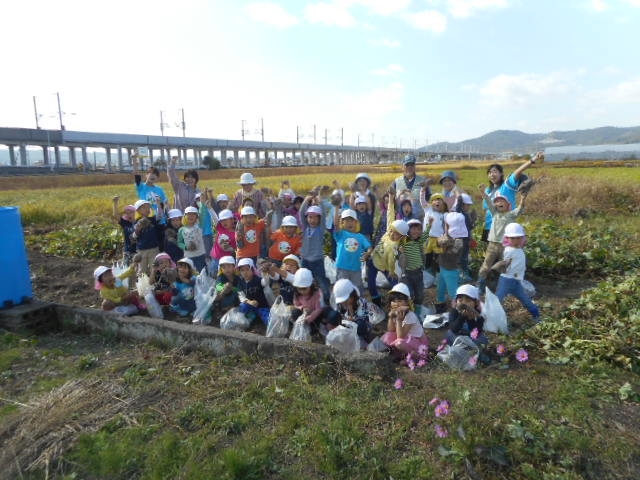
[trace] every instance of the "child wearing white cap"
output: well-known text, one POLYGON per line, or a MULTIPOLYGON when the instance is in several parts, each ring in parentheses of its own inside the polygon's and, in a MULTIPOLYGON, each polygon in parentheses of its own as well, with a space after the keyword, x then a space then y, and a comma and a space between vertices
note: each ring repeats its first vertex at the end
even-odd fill
POLYGON ((449 312, 449 327, 445 337, 448 343, 452 345, 457 337, 461 335, 470 336, 478 346, 488 345, 488 339, 483 332, 483 328, 485 320, 481 313, 481 307, 478 288, 470 284, 463 284, 456 291, 455 299, 453 307, 449 312))
POLYGON ((178 233, 182 225, 183 212, 178 209, 171 209, 168 213, 168 220, 164 230, 163 247, 163 251, 167 253, 171 258, 174 263, 184 257, 184 252, 178 244, 178 233))
POLYGON ((399 353, 403 355, 410 354, 418 354, 421 349, 426 353, 428 346, 428 339, 418 318, 414 312, 414 308, 409 287, 403 283, 397 283, 390 291, 388 295, 389 303, 389 310, 387 326, 387 332, 382 336, 381 340, 388 346, 392 348, 392 353, 399 353))
POLYGON ((270 311, 269 304, 264 293, 264 289, 268 284, 268 278, 259 276, 258 272, 254 269, 254 264, 251 258, 240 258, 237 263, 239 274, 239 289, 238 294, 240 302, 240 311, 248 317, 251 321, 260 318, 265 325, 268 325, 270 311))
POLYGON ((172 295, 170 306, 171 310, 182 316, 192 315, 196 311, 195 296, 195 289, 196 273, 194 263, 191 258, 185 257, 177 262, 177 279, 173 282, 171 291, 172 295))
POLYGON ((156 200, 158 204, 157 213, 154 215, 152 211, 150 202, 146 200, 139 200, 135 202, 134 207, 136 210, 136 220, 133 237, 136 241, 136 249, 141 258, 140 263, 140 272, 149 275, 155 257, 159 252, 160 242, 164 228, 161 223, 164 218, 164 210, 159 206, 160 200, 158 197, 156 200))
POLYGON ((302 239, 298 232, 298 223, 295 217, 288 215, 283 218, 279 229, 273 232, 270 237, 271 243, 268 253, 270 261, 279 266, 282 264, 282 260, 289 254, 298 255, 302 244, 302 239))
POLYGON ((500 275, 496 291, 496 295, 501 303, 508 294, 512 295, 519 300, 532 316, 534 323, 540 323, 540 313, 538 308, 533 302, 525 290, 522 284, 526 270, 526 256, 523 249, 524 244, 526 240, 524 228, 519 224, 514 222, 507 225, 505 229, 504 237, 506 245, 504 249, 503 260, 493 266, 497 269, 505 268, 505 271, 500 275))
POLYGON ((261 251, 261 247, 264 233, 268 233, 269 228, 268 223, 270 219, 258 218, 253 207, 246 206, 242 208, 240 221, 236 224, 236 240, 237 246, 236 257, 239 259, 244 258, 248 258, 252 259, 254 264, 256 263, 261 251))
POLYGON ((336 257, 337 279, 349 279, 358 289, 363 290, 361 270, 362 262, 366 262, 371 257, 372 247, 370 240, 365 236, 358 233, 359 227, 356 211, 348 209, 339 214, 336 210, 334 222, 335 223, 333 237, 336 242, 336 257))
POLYGON ((305 198, 301 206, 300 213, 300 220, 302 228, 302 242, 300 253, 302 260, 302 266, 310 270, 313 274, 316 281, 322 292, 325 303, 328 303, 330 295, 330 286, 326 274, 324 264, 324 243, 326 228, 326 224, 324 220, 324 212, 321 206, 315 204, 320 202, 319 195, 319 189, 316 188, 305 198))
POLYGON ((235 218, 230 209, 224 209, 219 212, 217 216, 218 220, 215 226, 215 235, 212 249, 210 253, 211 261, 209 268, 211 275, 217 275, 219 262, 222 257, 229 256, 234 256, 237 248, 235 226, 235 218))
POLYGON ((472 209, 473 201, 472 197, 468 194, 458 190, 458 193, 456 203, 454 207, 454 211, 463 215, 465 220, 465 224, 469 235, 463 239, 463 246, 460 259, 460 268, 463 282, 468 282, 472 280, 469 268, 469 253, 471 248, 471 244, 473 232, 477 219, 476 211, 472 209))
POLYGON ((221 316, 232 307, 239 305, 239 298, 238 294, 240 287, 240 281, 239 277, 236 273, 236 262, 234 257, 226 255, 219 259, 219 269, 215 286, 217 294, 216 299, 214 303, 214 307, 219 315, 221 316))
POLYGON ((201 229, 199 223, 199 210, 195 207, 187 207, 184 212, 183 221, 182 219, 183 226, 179 229, 178 236, 178 245, 184 250, 185 256, 193 261, 196 270, 199 272, 206 266, 204 241, 201 229))

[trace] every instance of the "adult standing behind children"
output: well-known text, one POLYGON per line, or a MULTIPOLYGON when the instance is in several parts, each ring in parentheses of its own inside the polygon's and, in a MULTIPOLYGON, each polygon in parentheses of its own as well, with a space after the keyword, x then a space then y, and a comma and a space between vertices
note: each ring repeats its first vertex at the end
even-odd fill
MULTIPOLYGON (((403 175, 395 179, 390 186, 389 191, 395 195, 397 199, 401 199, 403 193, 409 194, 412 204, 412 209, 414 217, 422 220, 424 216, 424 211, 420 201, 422 187, 428 184, 427 178, 422 176, 416 175, 416 156, 409 154, 404 157, 403 162, 403 175)), ((399 212, 400 205, 397 205, 396 207, 399 212)))
POLYGON ((182 210, 183 211, 190 206, 194 206, 196 194, 201 192, 197 186, 199 180, 199 176, 196 170, 190 169, 185 172, 183 176, 183 180, 178 179, 175 168, 178 158, 177 156, 173 156, 167 166, 167 174, 174 192, 173 208, 182 210))
POLYGON ((244 205, 244 200, 248 198, 252 200, 253 204, 253 207, 258 218, 264 218, 266 214, 265 198, 262 191, 255 188, 257 182, 252 174, 248 172, 246 172, 241 175, 239 183, 241 187, 235 194, 230 206, 229 209, 236 212, 244 205))
POLYGON ((542 152, 537 152, 534 157, 520 165, 514 172, 505 179, 503 167, 498 164, 493 164, 488 167, 487 174, 490 184, 484 190, 489 199, 483 201, 483 208, 485 211, 485 222, 483 231, 482 240, 486 242, 492 223, 492 213, 489 205, 497 195, 507 198, 511 206, 516 206, 516 194, 522 182, 526 177, 523 173, 526 169, 535 164, 544 160, 544 156, 542 152))

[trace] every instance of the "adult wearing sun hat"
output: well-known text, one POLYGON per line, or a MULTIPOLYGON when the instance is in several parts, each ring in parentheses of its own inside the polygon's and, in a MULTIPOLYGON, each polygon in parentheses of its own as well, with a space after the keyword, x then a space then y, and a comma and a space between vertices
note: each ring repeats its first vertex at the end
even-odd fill
MULTIPOLYGON (((423 187, 428 185, 428 178, 416 174, 416 156, 412 154, 407 154, 402 161, 403 171, 403 175, 396 178, 391 184, 389 188, 390 192, 396 196, 396 208, 398 211, 400 207, 399 203, 405 198, 409 198, 412 202, 412 206, 415 218, 422 220, 424 216, 424 211, 421 202, 421 196, 423 187)), ((427 189, 427 196, 431 193, 427 189)))
POLYGON ((266 214, 266 204, 263 192, 254 187, 258 183, 251 172, 246 172, 241 175, 239 183, 241 187, 235 194, 234 198, 229 207, 232 211, 238 211, 243 205, 244 200, 248 198, 252 200, 255 211, 258 218, 264 218, 266 214))

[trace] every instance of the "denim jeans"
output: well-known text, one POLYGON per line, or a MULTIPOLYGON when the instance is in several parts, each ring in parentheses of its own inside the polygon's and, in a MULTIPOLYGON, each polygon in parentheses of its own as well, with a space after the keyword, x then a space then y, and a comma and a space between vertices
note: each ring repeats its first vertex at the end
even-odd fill
POLYGON ((525 290, 520 279, 511 278, 503 275, 499 277, 496 294, 501 303, 505 297, 510 294, 519 300, 523 306, 527 309, 534 319, 538 320, 540 313, 538 307, 533 302, 525 290))
POLYGON ((319 287, 323 293, 324 300, 326 305, 328 305, 331 293, 329 282, 326 275, 324 264, 324 258, 316 260, 310 261, 303 258, 302 261, 302 267, 309 269, 312 273, 313 276, 319 287))

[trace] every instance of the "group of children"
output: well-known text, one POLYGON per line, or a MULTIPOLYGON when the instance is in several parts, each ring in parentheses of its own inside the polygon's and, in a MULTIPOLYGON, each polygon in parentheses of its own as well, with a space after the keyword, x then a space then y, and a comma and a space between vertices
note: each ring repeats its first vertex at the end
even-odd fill
MULTIPOLYGON (((454 171, 445 171, 440 178, 442 193, 432 193, 428 178, 416 190, 389 188, 378 203, 369 174, 358 173, 349 193, 338 185, 317 187, 304 196, 297 196, 288 181, 284 181, 278 194, 256 188, 256 181, 251 173, 241 174, 240 187, 232 199, 225 194, 214 195, 209 189, 199 190, 197 171, 187 170, 182 181, 177 179, 172 161, 167 170, 176 197, 172 206, 162 188, 155 184, 159 177, 158 169, 150 168, 144 181, 136 171, 135 182, 139 201, 120 210, 119 197, 113 198, 113 217, 124 233, 124 263, 129 267, 115 275, 109 267, 101 266, 93 272, 104 309, 132 315, 145 307, 144 302, 120 282, 143 273, 149 276, 157 302, 183 317, 194 314, 196 277, 201 273, 215 278, 215 299, 211 311, 216 319, 235 306, 251 321, 259 320, 267 324, 275 292, 290 309, 293 322, 302 315, 306 324, 323 336, 346 320, 354 321, 363 346, 372 339, 373 318, 384 304, 377 285, 381 273, 390 287, 386 300, 387 331, 380 339, 395 352, 413 353, 427 345, 427 338, 420 321, 424 313, 424 270, 436 278, 436 313, 451 309, 449 340, 477 328, 479 342, 485 341, 480 300, 490 271, 501 271, 496 292, 500 300, 510 293, 520 300, 538 322, 540 313, 521 285, 527 263, 522 248, 527 240, 522 226, 513 220, 523 211, 525 191, 516 209, 489 174, 492 187, 479 186, 490 218, 486 256, 478 275, 477 287, 470 284, 469 251, 474 242, 472 232, 476 221, 472 196, 460 189, 454 171), (328 256, 335 267, 335 283, 332 288, 325 269, 328 256)), ((415 163, 415 157, 408 156, 403 164, 415 163)), ((513 180, 514 196, 520 184, 513 180)))

